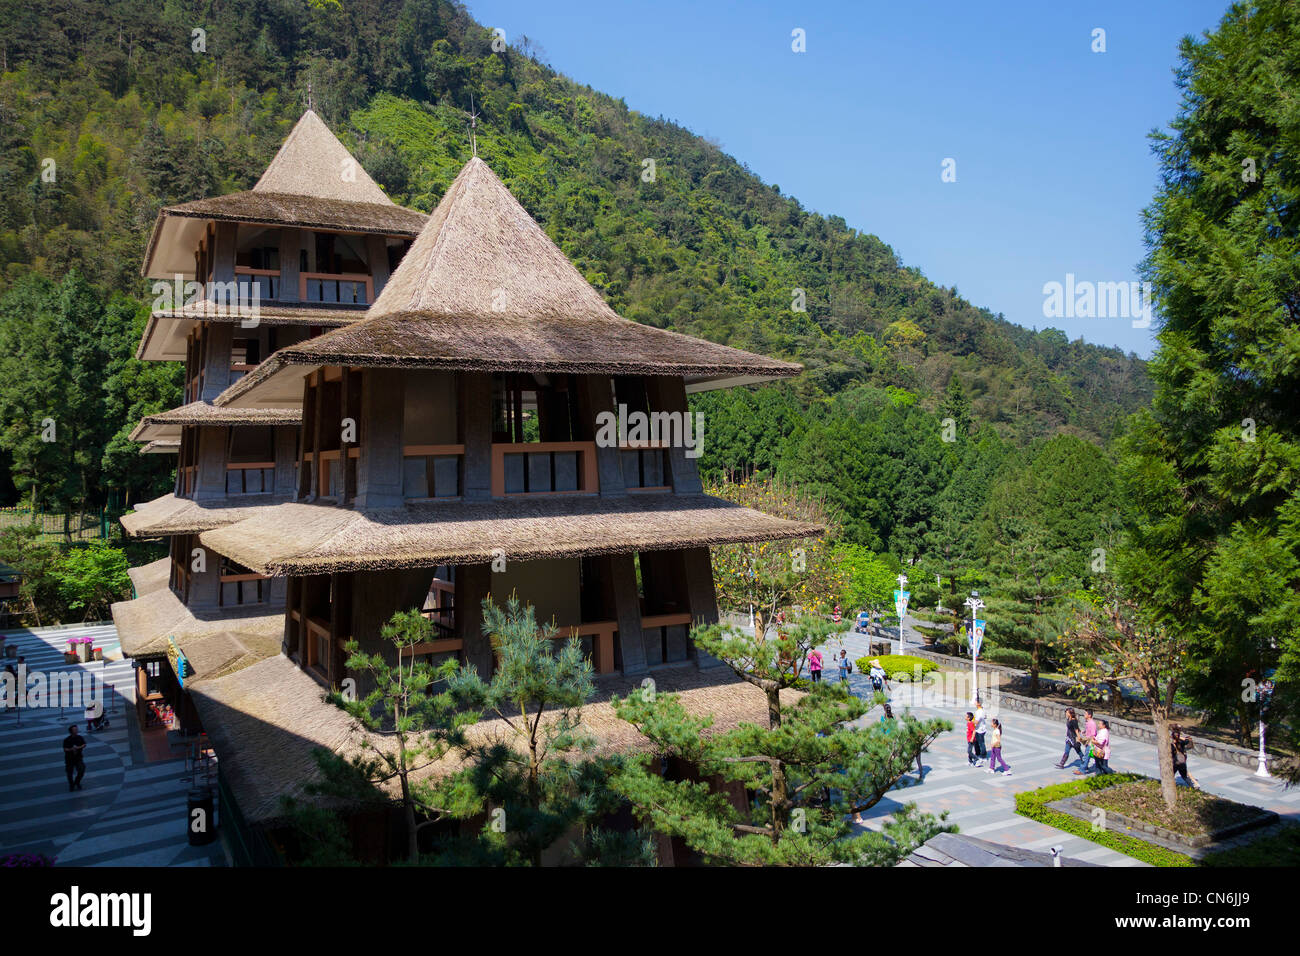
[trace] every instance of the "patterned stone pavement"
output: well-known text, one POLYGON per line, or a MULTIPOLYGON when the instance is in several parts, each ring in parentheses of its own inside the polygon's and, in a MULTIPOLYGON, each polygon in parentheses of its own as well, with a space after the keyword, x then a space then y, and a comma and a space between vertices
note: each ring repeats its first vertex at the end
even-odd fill
MULTIPOLYGON (((964 835, 1038 851, 1061 845, 1064 855, 1104 865, 1125 866, 1145 865, 1127 856, 1015 814, 1013 794, 1079 778, 1072 773, 1076 760, 1062 770, 1055 767, 1063 748, 1064 729, 1054 722, 1008 710, 1003 716, 994 705, 985 707, 989 717, 1003 717, 1005 726, 1003 755, 1013 772, 1009 778, 968 767, 964 731, 965 702, 942 698, 906 685, 894 684, 891 697, 895 714, 907 708, 919 717, 943 717, 954 723, 954 730, 941 735, 924 757, 925 779, 918 783, 914 772, 894 792, 863 817, 869 825, 878 826, 905 802, 915 802, 923 810, 936 813, 947 810, 964 835)), ((1240 802, 1273 809, 1284 819, 1300 820, 1300 788, 1288 792, 1279 781, 1260 780, 1242 767, 1192 758, 1190 770, 1206 790, 1240 802)), ((1117 737, 1112 742, 1112 769, 1158 776, 1155 747, 1117 737)), ((854 661, 870 653, 867 636, 849 633, 821 648, 827 659, 843 645, 854 661)), ((870 693, 869 683, 855 668, 849 687, 861 697, 870 693)), ((863 719, 878 720, 883 712, 877 708, 863 719)), ((825 679, 837 680, 834 670, 828 670, 825 679)))
POLYGON ((115 629, 111 625, 74 629, 47 629, 4 632, 9 642, 17 643, 29 669, 52 673, 78 672, 102 683, 109 728, 87 733, 79 695, 65 702, 68 706, 0 710, 0 853, 40 853, 56 858, 59 866, 195 866, 226 865, 220 840, 203 847, 189 847, 186 828, 186 802, 190 781, 184 758, 146 763, 134 714, 134 674, 132 661, 122 659, 115 629), (86 772, 81 791, 68 791, 61 748, 67 725, 76 722, 87 743, 85 754, 86 772), (91 636, 104 651, 105 662, 67 665, 62 656, 68 637, 91 636))

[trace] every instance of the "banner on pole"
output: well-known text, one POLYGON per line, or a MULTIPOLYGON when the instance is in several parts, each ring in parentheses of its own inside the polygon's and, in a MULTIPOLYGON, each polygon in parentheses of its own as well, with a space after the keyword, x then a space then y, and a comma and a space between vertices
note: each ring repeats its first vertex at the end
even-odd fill
POLYGON ((968 636, 968 643, 972 656, 978 656, 981 647, 985 629, 986 621, 976 619, 973 623, 973 628, 971 632, 968 636))
POLYGON ((894 598, 896 613, 900 620, 905 616, 911 592, 894 589, 894 598))

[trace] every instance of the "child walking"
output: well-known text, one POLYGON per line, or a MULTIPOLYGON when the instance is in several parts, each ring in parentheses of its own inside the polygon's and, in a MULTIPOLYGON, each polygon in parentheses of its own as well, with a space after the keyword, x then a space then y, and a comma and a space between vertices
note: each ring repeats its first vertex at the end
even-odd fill
POLYGON ((992 721, 992 741, 989 764, 986 772, 993 773, 998 772, 998 764, 1005 777, 1012 775, 1009 767, 1002 758, 1002 726, 999 719, 995 718, 992 721))
POLYGON ((978 766, 978 760, 975 742, 975 725, 973 713, 968 711, 966 714, 966 736, 968 764, 972 767, 978 766))

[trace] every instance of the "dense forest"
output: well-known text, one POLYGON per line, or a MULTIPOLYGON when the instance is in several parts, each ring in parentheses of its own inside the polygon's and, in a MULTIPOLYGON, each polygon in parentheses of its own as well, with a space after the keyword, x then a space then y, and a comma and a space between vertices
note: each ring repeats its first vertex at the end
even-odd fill
MULTIPOLYGON (((131 358, 148 289, 137 270, 159 206, 251 187, 310 98, 314 106, 397 203, 431 210, 469 153, 466 109, 479 111, 478 151, 617 310, 629 318, 804 362, 807 372, 772 398, 743 392, 702 402, 714 418, 705 465, 714 472, 775 468, 804 428, 846 429, 884 407, 932 423, 954 380, 973 421, 1016 446, 1063 431, 1097 443, 1109 440, 1127 414, 1150 401, 1144 363, 1119 351, 1070 341, 1058 330, 1029 331, 982 310, 902 264, 884 241, 803 208, 704 139, 563 77, 542 63, 525 36, 503 47, 459 5, 430 1, 330 0, 220 3, 56 0, 38 7, 8 0, 0 4, 0 332, 7 364, 0 368, 0 415, 8 426, 0 442, 14 486, 7 492, 59 507, 140 500, 166 487, 167 460, 138 457, 124 436, 142 414, 178 400, 176 371, 145 367, 131 358), (38 428, 45 417, 78 423, 57 448, 41 447, 38 428), (776 431, 755 432, 742 421, 756 402, 773 411, 776 431), (643 176, 645 158, 656 161, 653 182, 643 176), (75 380, 77 396, 58 384, 75 380)), ((891 527, 879 524, 863 543, 896 546, 891 527)))

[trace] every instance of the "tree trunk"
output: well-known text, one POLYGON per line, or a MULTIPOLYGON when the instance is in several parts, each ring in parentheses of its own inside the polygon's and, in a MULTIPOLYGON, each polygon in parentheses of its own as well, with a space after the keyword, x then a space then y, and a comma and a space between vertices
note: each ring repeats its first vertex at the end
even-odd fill
MULTIPOLYGON (((785 826, 790 804, 787 779, 783 762, 779 760, 773 760, 771 765, 772 771, 772 781, 770 799, 772 842, 778 843, 785 826)), ((769 724, 772 729, 781 725, 781 708, 779 696, 779 684, 772 682, 765 690, 768 704, 769 724)))
POLYGON ((1162 796, 1167 808, 1174 809, 1177 801, 1177 789, 1171 749, 1170 723, 1165 708, 1154 704, 1151 708, 1151 715, 1156 737, 1157 752, 1162 796))
POLYGON ((1035 698, 1039 696, 1040 692, 1039 682, 1041 642, 1037 640, 1032 643, 1030 674, 1030 683, 1029 692, 1030 696, 1035 698))
POLYGON ((1249 709, 1245 701, 1238 698, 1237 703, 1237 730, 1238 744, 1243 747, 1249 749, 1253 746, 1251 730, 1254 723, 1250 718, 1249 709))

